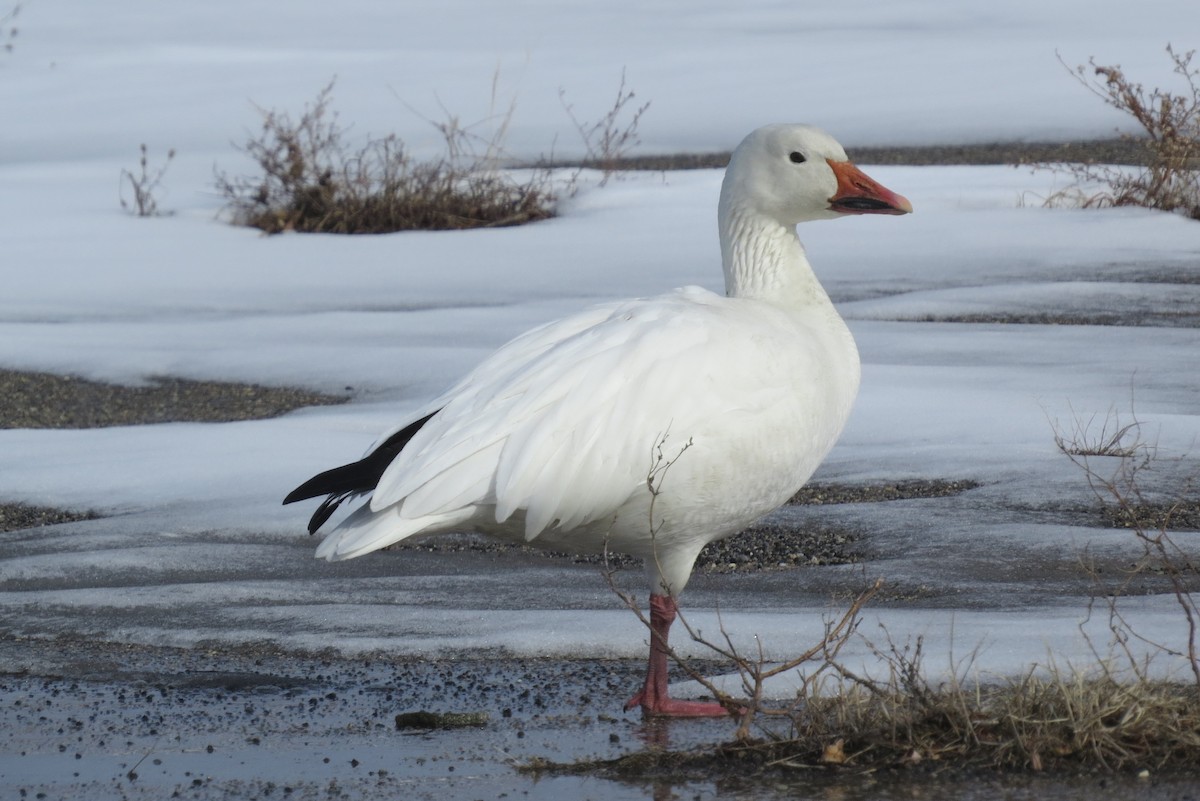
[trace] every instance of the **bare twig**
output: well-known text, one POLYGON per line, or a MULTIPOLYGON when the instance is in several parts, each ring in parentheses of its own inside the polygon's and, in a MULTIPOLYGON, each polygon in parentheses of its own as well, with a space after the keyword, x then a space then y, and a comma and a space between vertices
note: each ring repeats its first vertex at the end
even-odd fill
MULTIPOLYGON (((1088 434, 1095 429, 1095 416, 1084 422, 1076 415, 1072 433, 1067 435, 1055 424, 1055 441, 1058 448, 1084 475, 1091 491, 1102 504, 1116 511, 1114 517, 1128 529, 1142 548, 1142 556, 1127 573, 1120 586, 1103 594, 1114 646, 1121 649, 1132 668, 1144 678, 1144 671, 1128 646, 1129 639, 1134 639, 1151 646, 1160 652, 1186 658, 1196 682, 1200 686, 1200 653, 1197 646, 1200 633, 1200 601, 1191 592, 1188 577, 1200 576, 1200 570, 1194 558, 1172 538, 1169 531, 1173 514, 1180 505, 1179 500, 1167 506, 1164 514, 1147 519, 1146 509, 1158 509, 1145 498, 1143 476, 1160 457, 1157 446, 1142 438, 1142 424, 1132 411, 1126 423, 1111 408, 1096 438, 1088 434), (1185 644, 1182 649, 1151 641, 1131 626, 1118 607, 1118 600, 1136 577, 1150 571, 1165 578, 1184 619, 1186 630, 1185 644), (1101 456, 1111 463, 1106 470, 1100 466, 1101 456)), ((1098 601, 1095 595, 1089 605, 1089 617, 1098 601)), ((1093 579, 1098 581, 1098 574, 1092 569, 1093 579)))
POLYGON ((620 163, 640 141, 637 131, 641 117, 649 109, 650 101, 633 109, 627 122, 622 119, 626 112, 626 108, 635 98, 634 90, 626 88, 626 72, 623 68, 615 101, 607 112, 594 122, 582 120, 577 116, 573 105, 567 102, 565 90, 559 89, 560 101, 584 143, 586 150, 585 166, 594 167, 601 170, 603 175, 599 186, 605 186, 609 179, 620 172, 620 163))
POLYGON ((142 143, 140 150, 139 169, 136 173, 127 169, 121 170, 119 197, 121 207, 132 214, 139 217, 161 216, 156 195, 166 172, 176 154, 174 149, 168 150, 166 159, 160 167, 154 168, 149 167, 148 146, 142 143), (132 199, 127 201, 125 192, 127 184, 132 194, 132 199))

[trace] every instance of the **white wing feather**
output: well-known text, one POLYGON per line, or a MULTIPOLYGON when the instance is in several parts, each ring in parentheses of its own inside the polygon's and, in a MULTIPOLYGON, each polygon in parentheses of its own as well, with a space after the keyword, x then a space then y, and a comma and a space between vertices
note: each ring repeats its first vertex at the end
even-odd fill
POLYGON ((771 334, 779 335, 779 321, 755 324, 769 312, 691 286, 663 296, 599 307, 531 331, 501 348, 454 387, 420 411, 415 419, 437 411, 388 466, 369 501, 334 532, 325 553, 341 558, 364 553, 423 531, 445 529, 487 509, 500 524, 522 511, 527 541, 556 526, 565 531, 612 515, 636 493, 644 491, 654 444, 668 430, 686 437, 694 430, 728 430, 732 421, 777 403, 793 386, 769 367, 771 334), (757 359, 745 358, 761 344, 767 351, 757 359))
MULTIPOLYGON (((705 349, 723 298, 697 288, 687 288, 665 296, 601 307, 537 329, 504 346, 448 392, 425 408, 442 410, 422 427, 385 471, 369 504, 374 512, 400 504, 400 515, 407 519, 446 514, 465 506, 494 506, 496 521, 503 522, 519 509, 525 511, 526 537, 531 539, 556 521, 566 529, 611 513, 645 482, 650 445, 670 424, 682 394, 690 395, 703 367, 681 353, 705 349)), ((689 397, 684 406, 693 406, 704 399, 689 397)))
POLYGON ((741 525, 782 501, 814 469, 846 415, 825 414, 829 403, 851 403, 857 372, 842 399, 819 397, 829 382, 815 341, 804 347, 809 338, 790 316, 767 303, 729 299, 692 286, 660 297, 595 308, 534 330, 505 345, 449 391, 420 410, 413 418, 431 416, 387 468, 370 499, 328 536, 317 554, 344 560, 424 532, 484 523, 483 513, 497 524, 521 523, 527 542, 552 527, 564 532, 613 516, 646 488, 655 443, 669 431, 681 444, 696 434, 716 463, 691 458, 674 486, 691 470, 725 470, 690 483, 691 503, 704 510, 703 493, 728 493, 730 480, 746 483, 734 491, 744 508, 718 501, 727 525, 741 525), (763 475, 736 475, 740 458, 762 459, 771 450, 777 462, 763 475), (787 445, 777 441, 786 429, 796 440, 787 445), (810 410, 804 422, 791 415, 799 408, 810 410), (793 456, 797 445, 813 459, 793 456))

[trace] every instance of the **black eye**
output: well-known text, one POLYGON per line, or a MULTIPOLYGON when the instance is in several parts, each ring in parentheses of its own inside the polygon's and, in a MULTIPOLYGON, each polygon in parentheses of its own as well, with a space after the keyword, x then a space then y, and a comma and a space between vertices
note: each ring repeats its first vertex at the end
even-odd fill
POLYGON ((798 151, 794 151, 789 154, 789 158, 791 162, 798 164, 803 163, 807 160, 804 155, 798 151))

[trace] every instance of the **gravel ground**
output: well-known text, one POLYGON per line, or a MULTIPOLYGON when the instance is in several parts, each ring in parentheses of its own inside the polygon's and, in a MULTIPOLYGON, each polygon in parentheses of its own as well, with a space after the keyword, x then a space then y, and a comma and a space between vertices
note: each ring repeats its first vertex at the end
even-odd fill
POLYGON ((168 377, 152 377, 147 385, 124 386, 41 372, 26 372, 0 369, 0 428, 90 428, 175 422, 226 422, 272 418, 302 407, 345 403, 350 396, 336 397, 299 389, 213 381, 197 381, 168 377))
MULTIPOLYGON (((791 526, 761 523, 752 526, 732 537, 706 546, 696 560, 696 570, 708 573, 728 573, 780 569, 808 566, 858 563, 867 557, 860 532, 835 526, 814 525, 799 529, 791 526)), ((465 551, 497 553, 511 551, 518 551, 550 559, 567 559, 577 564, 607 565, 612 568, 622 570, 640 568, 643 560, 622 554, 575 554, 543 550, 469 534, 447 534, 414 543, 405 543, 394 547, 398 550, 417 550, 434 553, 465 551)))
POLYGON ((76 512, 19 504, 0 504, 0 532, 7 532, 90 519, 95 519, 99 516, 91 512, 76 512))

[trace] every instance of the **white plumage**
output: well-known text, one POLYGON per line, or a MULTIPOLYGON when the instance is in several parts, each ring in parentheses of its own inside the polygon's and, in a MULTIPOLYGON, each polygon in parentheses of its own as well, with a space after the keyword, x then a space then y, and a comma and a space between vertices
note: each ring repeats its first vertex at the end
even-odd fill
MULTIPOLYGON (((649 714, 712 714, 715 709, 666 698, 665 663, 657 676, 655 648, 662 651, 676 596, 686 584, 696 555, 706 543, 736 532, 786 501, 809 477, 835 442, 848 415, 859 384, 859 360, 852 337, 810 268, 794 229, 795 223, 850 213, 905 213, 912 206, 856 170, 833 138, 809 126, 779 125, 752 132, 733 154, 722 189, 718 216, 727 296, 690 286, 662 296, 600 306, 532 330, 502 347, 461 381, 381 439, 401 446, 374 485, 353 487, 371 496, 324 539, 316 554, 331 560, 356 557, 412 536, 447 529, 471 529, 555 549, 626 552, 644 558, 662 630, 654 635, 647 687, 633 699, 649 714), (427 416, 414 433, 405 430, 427 416)), ((288 498, 348 492, 345 485, 323 485, 317 478, 288 498)))

